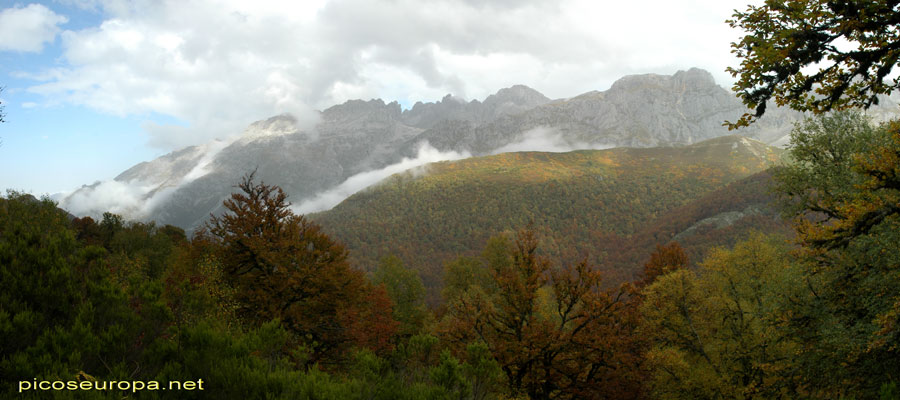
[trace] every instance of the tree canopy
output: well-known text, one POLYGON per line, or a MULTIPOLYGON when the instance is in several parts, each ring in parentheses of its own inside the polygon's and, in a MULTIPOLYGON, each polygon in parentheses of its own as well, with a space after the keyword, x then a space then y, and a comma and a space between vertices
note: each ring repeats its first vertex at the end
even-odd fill
POLYGON ((900 263, 900 187, 898 155, 900 151, 900 124, 893 122, 875 127, 859 115, 836 113, 800 124, 792 134, 791 162, 776 171, 777 189, 785 202, 784 213, 794 220, 808 277, 807 283, 814 295, 807 308, 796 313, 793 322, 808 348, 798 359, 806 364, 804 368, 818 372, 808 374, 815 387, 828 387, 829 381, 841 377, 842 387, 852 393, 870 393, 895 380, 898 372, 896 361, 900 347, 900 330, 897 322, 900 315, 900 276, 896 272, 900 263), (840 368, 827 368, 840 363, 840 368))
MULTIPOLYGON (((509 391, 514 395, 533 399, 614 398, 621 399, 639 397, 640 377, 635 357, 639 352, 639 341, 631 334, 636 324, 633 304, 627 301, 628 285, 608 290, 602 289, 600 272, 583 262, 570 267, 554 266, 538 252, 538 238, 530 225, 518 233, 513 244, 503 236, 490 240, 484 253, 482 269, 489 270, 489 281, 473 276, 468 279, 458 276, 447 280, 457 284, 453 291, 458 296, 450 302, 442 326, 443 337, 451 347, 463 347, 474 342, 483 341, 505 375, 509 391)), ((467 262, 457 261, 447 268, 449 274, 468 274, 467 262)))
POLYGON ((372 278, 372 283, 376 285, 383 285, 393 304, 393 318, 400 323, 400 334, 404 336, 410 336, 418 333, 426 323, 427 317, 427 311, 425 303, 425 288, 416 270, 406 268, 397 256, 387 256, 382 259, 372 278))
POLYGON ((736 11, 728 22, 733 27, 741 29, 747 33, 741 40, 732 44, 733 52, 741 61, 740 68, 728 68, 729 72, 738 79, 733 88, 753 113, 746 113, 735 123, 727 122, 730 128, 746 126, 764 114, 769 100, 780 106, 787 105, 797 110, 818 113, 854 107, 866 108, 878 102, 878 95, 887 94, 900 87, 900 78, 891 78, 890 74, 900 58, 900 1, 894 0, 767 0, 762 6, 750 6, 744 11, 736 11))
MULTIPOLYGON (((365 298, 366 282, 361 272, 350 268, 344 247, 324 234, 319 226, 292 212, 281 188, 254 181, 254 174, 248 174, 237 187, 241 190, 223 203, 228 212, 220 216, 213 216, 206 226, 228 281, 235 288, 240 305, 238 310, 245 320, 258 324, 274 319, 280 319, 284 327, 295 334, 312 352, 310 361, 316 362, 339 357, 353 338, 352 321, 345 321, 345 315, 367 315, 374 310, 361 310, 366 305, 387 303, 365 298)), ((362 328, 357 326, 354 331, 358 333, 362 328)))
POLYGON ((654 346, 647 354, 647 361, 654 372, 650 385, 653 393, 661 398, 797 398, 791 380, 783 375, 790 368, 797 346, 779 327, 779 315, 784 312, 785 298, 804 288, 795 284, 797 269, 791 265, 783 239, 755 233, 732 249, 719 248, 712 251, 702 263, 700 273, 681 268, 661 277, 644 291, 646 297, 642 307, 642 332, 650 338, 654 346))

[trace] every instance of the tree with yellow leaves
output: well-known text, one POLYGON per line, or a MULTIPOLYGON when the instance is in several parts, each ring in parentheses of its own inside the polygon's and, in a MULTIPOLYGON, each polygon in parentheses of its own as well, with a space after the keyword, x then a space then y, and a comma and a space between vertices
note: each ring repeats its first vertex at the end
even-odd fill
POLYGON ((650 382, 651 392, 659 398, 668 399, 725 398, 743 399, 756 398, 799 398, 798 388, 793 375, 793 356, 799 347, 784 327, 784 307, 803 287, 798 285, 799 269, 791 263, 783 238, 769 238, 756 232, 747 240, 730 249, 719 248, 711 252, 704 260, 699 271, 680 269, 663 276, 644 290, 644 300, 641 306, 642 324, 639 332, 650 340, 652 346, 645 357, 652 376, 650 382))

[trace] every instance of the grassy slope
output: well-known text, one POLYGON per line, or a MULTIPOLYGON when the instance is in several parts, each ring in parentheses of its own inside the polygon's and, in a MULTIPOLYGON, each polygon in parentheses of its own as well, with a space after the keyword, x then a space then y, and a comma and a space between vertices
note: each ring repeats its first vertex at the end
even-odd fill
MULTIPOLYGON (((350 248, 351 262, 363 269, 372 269, 381 256, 394 253, 420 272, 427 287, 439 287, 443 263, 459 254, 475 255, 491 235, 515 230, 532 221, 543 234, 542 250, 557 261, 570 262, 584 257, 611 270, 613 280, 626 279, 634 272, 623 265, 633 257, 610 257, 610 244, 629 243, 638 235, 648 235, 655 223, 673 210, 740 179, 765 169, 778 158, 778 150, 735 136, 727 136, 680 148, 586 150, 563 153, 522 152, 431 164, 421 169, 395 175, 376 186, 350 197, 332 210, 310 216, 350 248)), ((628 251, 643 254, 643 248, 628 251)))

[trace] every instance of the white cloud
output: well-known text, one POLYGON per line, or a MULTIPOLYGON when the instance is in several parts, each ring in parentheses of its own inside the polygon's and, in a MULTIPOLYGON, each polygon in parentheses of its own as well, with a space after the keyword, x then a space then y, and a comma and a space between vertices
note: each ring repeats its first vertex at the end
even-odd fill
POLYGON ((41 52, 45 43, 53 42, 60 30, 58 26, 67 22, 68 18, 56 14, 45 6, 38 4, 31 4, 25 7, 17 6, 0 10, 0 51, 41 52))
POLYGON ((327 210, 332 208, 348 197, 394 174, 423 166, 429 163, 467 158, 471 156, 468 152, 442 152, 434 148, 426 142, 419 146, 416 158, 404 158, 399 162, 380 169, 365 172, 353 175, 337 186, 309 198, 303 200, 300 204, 292 205, 291 209, 296 213, 303 214, 327 210))
POLYGON ((240 137, 236 135, 224 140, 215 140, 199 146, 195 151, 198 155, 197 164, 180 179, 173 179, 169 176, 157 176, 144 181, 135 179, 128 181, 109 180, 95 183, 94 185, 55 195, 61 207, 74 215, 98 217, 104 212, 110 212, 121 215, 130 220, 145 220, 157 206, 164 203, 179 188, 209 173, 211 163, 221 151, 240 137))
MULTIPOLYGON (((156 169, 156 173, 144 175, 143 179, 133 179, 128 181, 114 180, 103 181, 68 192, 57 193, 54 197, 64 209, 75 215, 99 217, 104 211, 119 214, 130 220, 143 220, 148 218, 157 206, 163 204, 180 188, 213 171, 213 163, 221 151, 237 141, 258 139, 264 136, 274 136, 293 133, 299 129, 310 128, 299 124, 305 122, 293 115, 286 115, 277 121, 264 127, 252 126, 239 134, 230 135, 223 140, 212 140, 197 146, 190 153, 179 161, 191 162, 193 167, 181 176, 173 176, 167 173, 169 169, 162 167, 156 169)), ((451 159, 456 153, 439 153, 429 147, 419 153, 422 163, 442 159, 451 159)), ((379 170, 349 178, 347 186, 339 190, 351 190, 370 177, 378 177, 379 170)), ((398 166, 388 166, 386 170, 419 163, 419 159, 411 160, 404 159, 398 166)), ((308 121, 315 121, 319 116, 308 116, 308 121)), ((149 126, 145 128, 151 131, 158 128, 149 126)))
POLYGON ((613 147, 602 143, 588 143, 577 141, 568 140, 555 129, 542 127, 538 127, 521 133, 515 142, 503 146, 495 150, 492 154, 496 154, 512 152, 532 151, 551 152, 567 152, 579 149, 605 149, 613 147))
POLYGON ((237 133, 250 122, 285 112, 301 115, 353 98, 381 98, 411 102, 436 100, 448 93, 470 99, 481 99, 501 88, 521 83, 528 85, 555 99, 606 88, 623 74, 655 72, 668 74, 695 66, 710 70, 721 84, 730 83, 724 67, 735 64, 727 44, 740 36, 724 23, 734 8, 745 8, 747 0, 721 0, 597 2, 588 0, 479 1, 453 0, 372 2, 367 0, 289 1, 67 0, 86 9, 102 10, 106 18, 100 26, 62 33, 65 65, 49 71, 29 71, 29 76, 43 80, 29 89, 51 101, 75 103, 116 115, 168 115, 184 122, 180 125, 146 125, 151 145, 169 150, 237 133))
POLYGON ((99 27, 63 33, 64 57, 69 67, 53 70, 44 82, 29 88, 31 92, 120 116, 162 114, 174 117, 185 123, 177 125, 146 124, 150 145, 168 150, 227 136, 239 132, 251 122, 285 112, 309 116, 307 101, 312 98, 303 81, 306 55, 312 52, 304 39, 309 37, 303 22, 309 18, 306 9, 282 10, 248 7, 246 2, 207 3, 198 2, 166 1, 149 4, 106 2, 102 6, 109 16, 99 27))
POLYGON ((78 189, 70 195, 62 193, 58 196, 61 200, 60 206, 74 215, 81 216, 89 215, 95 217, 99 216, 103 211, 135 218, 145 215, 148 211, 144 197, 154 189, 155 185, 142 185, 136 182, 121 182, 113 180, 97 183, 95 187, 78 189))

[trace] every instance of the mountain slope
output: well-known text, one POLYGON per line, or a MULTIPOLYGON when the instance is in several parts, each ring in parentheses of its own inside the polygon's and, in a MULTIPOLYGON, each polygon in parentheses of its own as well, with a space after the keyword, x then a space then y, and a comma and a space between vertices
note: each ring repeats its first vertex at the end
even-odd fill
MULTIPOLYGON (((62 206, 77 215, 97 215, 107 210, 119 213, 130 219, 150 220, 182 227, 189 231, 199 226, 211 213, 215 213, 243 174, 256 170, 260 179, 281 186, 297 204, 337 187, 358 174, 398 164, 405 158, 418 158, 424 142, 440 151, 459 154, 486 155, 508 151, 593 149, 623 146, 638 147, 683 145, 729 134, 721 122, 735 119, 746 111, 738 99, 714 82, 710 73, 695 68, 669 76, 650 74, 623 77, 604 92, 590 92, 567 99, 552 100, 523 84, 503 89, 481 101, 464 101, 449 95, 434 103, 419 103, 404 111, 397 102, 351 100, 320 112, 315 123, 281 115, 253 123, 241 135, 183 149, 130 168, 111 181, 85 186, 59 200, 62 206)), ((800 114, 771 107, 764 118, 740 133, 767 143, 781 142, 800 114)), ((897 115, 897 105, 886 98, 880 107, 883 115, 897 115)))
POLYGON ((634 280, 640 272, 642 264, 647 261, 657 245, 662 245, 674 241, 679 243, 685 250, 692 265, 697 265, 711 248, 717 246, 731 247, 740 240, 744 239, 749 231, 756 230, 769 234, 776 233, 789 237, 795 234, 789 222, 781 218, 771 189, 772 175, 766 170, 738 180, 660 215, 642 226, 637 232, 627 236, 607 235, 597 239, 597 251, 603 255, 602 264, 611 279, 618 281, 634 280))
POLYGON ((586 256, 595 264, 601 263, 604 249, 595 241, 605 237, 625 237, 643 230, 648 224, 674 209, 739 179, 764 170, 778 158, 781 151, 757 141, 737 136, 726 136, 683 147, 619 148, 604 150, 582 150, 565 153, 520 152, 437 163, 395 175, 377 185, 355 194, 331 210, 310 216, 349 247, 352 263, 363 269, 371 269, 382 255, 395 254, 420 271, 427 287, 439 287, 442 263, 459 254, 474 255, 490 235, 521 228, 531 221, 543 234, 542 248, 549 256, 570 262, 586 256))

